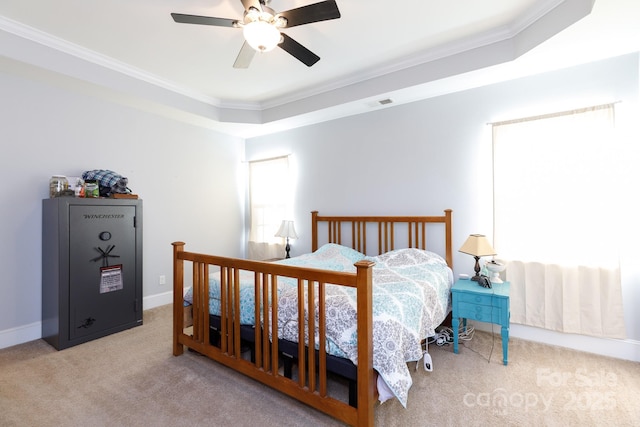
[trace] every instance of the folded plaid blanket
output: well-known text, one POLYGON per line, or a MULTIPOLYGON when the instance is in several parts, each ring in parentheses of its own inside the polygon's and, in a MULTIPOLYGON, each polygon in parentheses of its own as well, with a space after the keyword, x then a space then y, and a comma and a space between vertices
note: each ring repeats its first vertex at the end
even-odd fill
POLYGON ((82 177, 85 181, 90 180, 95 180, 98 182, 100 189, 100 196, 108 196, 112 193, 116 193, 127 194, 132 192, 128 187, 128 179, 115 172, 108 170, 92 170, 83 172, 82 177))

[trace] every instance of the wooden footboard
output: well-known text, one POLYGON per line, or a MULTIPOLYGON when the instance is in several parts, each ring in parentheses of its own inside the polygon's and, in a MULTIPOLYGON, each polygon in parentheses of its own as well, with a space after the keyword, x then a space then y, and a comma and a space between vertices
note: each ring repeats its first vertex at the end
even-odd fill
POLYGON ((375 379, 373 367, 372 273, 373 262, 365 261, 356 262, 356 273, 336 272, 185 252, 183 242, 174 242, 174 249, 174 320, 173 355, 181 355, 186 346, 252 378, 282 392, 350 425, 373 426, 375 397, 375 379), (326 283, 357 288, 358 338, 357 393, 357 409, 328 394, 324 296, 326 283), (298 342, 314 342, 314 337, 305 337, 306 331, 318 330, 319 346, 317 356, 313 346, 299 346, 296 379, 288 379, 280 372, 278 341, 278 298, 273 297, 277 292, 278 281, 285 277, 296 279, 298 287, 299 318, 304 318, 305 307, 310 313, 316 312, 316 291, 319 317, 317 326, 313 315, 309 317, 309 323, 305 329, 304 322, 299 322, 298 342), (255 327, 255 357, 250 361, 242 357, 240 319, 240 271, 254 272, 255 319, 261 319, 261 327, 255 327), (209 272, 219 268, 221 292, 221 314, 220 348, 209 343, 209 298, 209 272), (185 284, 193 287, 194 298, 191 311, 193 327, 189 332, 184 331, 188 321, 184 307, 185 269, 191 266, 191 283, 185 284))
MULTIPOLYGON (((376 384, 373 365, 372 271, 373 263, 366 261, 356 262, 356 273, 337 272, 215 256, 184 251, 184 243, 176 241, 173 245, 174 321, 173 352, 176 356, 182 354, 186 346, 252 378, 276 389, 350 425, 373 426, 376 384), (357 288, 357 408, 329 395, 327 391, 327 375, 325 285, 332 284, 357 288), (298 322, 298 343, 314 342, 314 337, 305 337, 306 331, 318 330, 318 351, 311 345, 294 345, 297 369, 289 379, 281 372, 278 330, 278 300, 277 296, 278 282, 284 278, 293 278, 297 284, 298 319, 305 319, 305 313, 319 313, 317 323, 314 315, 309 317, 308 325, 303 321, 298 322), (260 319, 253 330, 240 324, 240 271, 252 272, 254 281, 255 308, 254 319, 260 319), (221 304, 219 318, 214 320, 219 342, 217 346, 210 345, 209 271, 218 271, 221 304), (185 286, 193 286, 193 304, 185 310, 183 297, 185 286), (250 360, 242 357, 242 338, 252 343, 253 351, 250 360)), ((452 211, 448 209, 440 216, 320 216, 317 211, 312 212, 312 252, 319 248, 319 235, 326 235, 326 242, 350 246, 360 252, 375 255, 395 249, 408 247, 427 249, 427 225, 436 224, 435 239, 429 236, 429 249, 442 254, 451 268, 453 259, 452 240, 452 211)))

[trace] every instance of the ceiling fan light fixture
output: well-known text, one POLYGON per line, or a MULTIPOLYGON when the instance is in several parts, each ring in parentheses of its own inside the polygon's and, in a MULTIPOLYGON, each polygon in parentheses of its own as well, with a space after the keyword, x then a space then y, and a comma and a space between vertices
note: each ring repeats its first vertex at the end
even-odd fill
POLYGON ((322 0, 315 3, 279 12, 275 11, 267 6, 270 0, 241 0, 244 10, 243 19, 233 19, 176 13, 171 13, 173 20, 178 23, 205 25, 219 27, 242 28, 245 40, 234 63, 234 68, 247 68, 255 54, 255 51, 264 52, 271 51, 277 46, 310 68, 321 58, 281 30, 297 26, 323 21, 338 19, 341 15, 335 0, 322 0))
POLYGON ((270 23, 261 20, 257 20, 245 24, 243 27, 243 32, 245 39, 250 46, 259 52, 267 52, 275 48, 281 40, 281 35, 277 28, 270 23))
POLYGON ((287 26, 288 25, 288 21, 285 17, 278 15, 275 17, 274 18, 274 25, 278 28, 283 28, 287 26))

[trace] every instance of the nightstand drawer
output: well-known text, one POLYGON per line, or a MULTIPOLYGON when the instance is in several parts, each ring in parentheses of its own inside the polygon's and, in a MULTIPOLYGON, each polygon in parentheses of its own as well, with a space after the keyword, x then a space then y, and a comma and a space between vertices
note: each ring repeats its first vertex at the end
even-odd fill
POLYGON ((470 319, 485 322, 500 324, 504 324, 506 319, 504 319, 505 313, 508 317, 508 312, 498 309, 500 308, 486 305, 478 305, 470 303, 461 302, 457 304, 456 316, 462 318, 470 319))
POLYGON ((487 306, 499 308, 503 308, 508 307, 508 299, 501 295, 489 294, 484 295, 480 294, 472 293, 467 293, 453 292, 453 298, 456 302, 461 303, 467 303, 487 306))
POLYGON ((490 306, 492 305, 492 295, 488 294, 483 295, 479 294, 469 293, 460 293, 456 292, 454 294, 457 300, 461 302, 465 302, 490 306))

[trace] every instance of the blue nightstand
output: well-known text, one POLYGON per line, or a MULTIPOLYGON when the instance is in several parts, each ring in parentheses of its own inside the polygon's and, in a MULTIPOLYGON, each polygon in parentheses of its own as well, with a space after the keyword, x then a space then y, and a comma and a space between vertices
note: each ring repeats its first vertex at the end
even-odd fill
POLYGON ((510 309, 509 296, 510 286, 509 282, 491 284, 493 288, 484 288, 474 281, 468 280, 457 280, 451 289, 452 295, 452 328, 454 332, 454 353, 458 353, 459 318, 463 318, 463 324, 465 328, 467 319, 493 323, 501 325, 501 332, 503 352, 503 364, 508 365, 508 348, 510 309))

